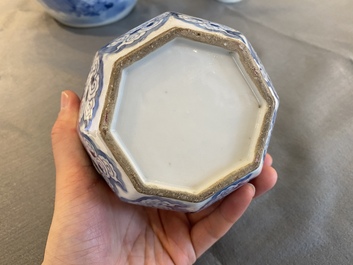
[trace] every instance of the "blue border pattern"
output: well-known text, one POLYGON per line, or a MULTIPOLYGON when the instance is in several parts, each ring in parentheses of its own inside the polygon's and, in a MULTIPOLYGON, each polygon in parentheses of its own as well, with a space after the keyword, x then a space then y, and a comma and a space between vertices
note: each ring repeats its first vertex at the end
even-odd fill
POLYGON ((84 127, 85 130, 89 130, 93 119, 95 117, 97 110, 99 106, 99 98, 101 94, 103 86, 103 64, 102 57, 98 52, 94 59, 87 79, 85 88, 84 93, 81 100, 81 105, 79 117, 80 117, 80 126, 84 127))
POLYGON ((116 167, 112 159, 108 157, 105 153, 98 149, 92 140, 87 136, 81 133, 81 138, 84 145, 87 151, 93 162, 93 164, 98 173, 103 176, 108 184, 113 190, 116 194, 120 194, 116 186, 117 185, 121 189, 127 193, 127 189, 120 172, 116 167))
POLYGON ((144 206, 157 208, 165 210, 182 211, 187 211, 190 207, 189 205, 181 202, 166 198, 162 198, 154 196, 150 196, 150 197, 145 196, 135 200, 131 200, 124 198, 120 198, 122 201, 134 204, 142 205, 144 206))
POLYGON ((140 42, 147 38, 151 33, 157 30, 164 25, 169 18, 171 13, 164 13, 138 26, 121 36, 102 48, 100 51, 104 53, 118 53, 124 49, 124 48, 134 46, 135 44, 140 42))

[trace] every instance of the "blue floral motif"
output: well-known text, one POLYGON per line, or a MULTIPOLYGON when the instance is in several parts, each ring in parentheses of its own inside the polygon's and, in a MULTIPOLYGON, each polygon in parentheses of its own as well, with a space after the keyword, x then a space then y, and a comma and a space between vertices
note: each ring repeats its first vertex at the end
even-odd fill
MULTIPOLYGON (((115 0, 44 0, 45 3, 51 8, 60 12, 68 14, 73 14, 78 17, 85 16, 100 16, 102 13, 107 12, 115 7, 116 4, 122 4, 115 0)), ((119 8, 124 10, 126 3, 119 8)), ((127 1, 123 0, 122 3, 127 1)))
POLYGON ((130 200, 123 198, 120 199, 126 202, 145 206, 150 207, 154 207, 165 210, 182 211, 187 211, 189 206, 181 202, 179 202, 165 198, 155 197, 156 196, 153 196, 149 197, 142 197, 138 199, 134 200, 130 200))
POLYGON ((87 131, 90 127, 93 119, 95 115, 99 105, 99 98, 102 90, 103 82, 103 63, 101 57, 98 52, 95 57, 89 74, 86 82, 86 86, 82 97, 79 118, 80 116, 80 123, 87 131))
POLYGON ((169 17, 171 13, 164 13, 152 19, 129 31, 125 34, 114 40, 109 44, 102 48, 101 51, 105 53, 117 53, 126 47, 130 47, 143 40, 151 33, 155 31, 165 24, 169 17))
POLYGON ((108 184, 113 190, 116 194, 120 194, 116 186, 120 187, 123 191, 127 192, 126 186, 122 179, 120 171, 115 167, 111 159, 104 153, 96 147, 92 140, 87 137, 86 135, 80 134, 83 143, 88 153, 91 158, 96 169, 99 174, 103 176, 108 184))

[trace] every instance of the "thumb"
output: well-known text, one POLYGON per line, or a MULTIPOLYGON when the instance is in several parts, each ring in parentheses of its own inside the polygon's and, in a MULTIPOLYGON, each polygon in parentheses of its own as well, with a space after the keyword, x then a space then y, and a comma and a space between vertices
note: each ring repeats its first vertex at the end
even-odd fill
POLYGON ((79 173, 92 166, 92 164, 80 141, 77 131, 77 125, 79 112, 80 100, 74 92, 70 91, 63 91, 61 95, 61 108, 56 121, 52 129, 51 135, 54 158, 56 169, 57 181, 57 185, 61 187, 61 184, 68 184, 66 177, 70 177, 71 181, 70 182, 75 181, 74 176, 79 175, 79 173))

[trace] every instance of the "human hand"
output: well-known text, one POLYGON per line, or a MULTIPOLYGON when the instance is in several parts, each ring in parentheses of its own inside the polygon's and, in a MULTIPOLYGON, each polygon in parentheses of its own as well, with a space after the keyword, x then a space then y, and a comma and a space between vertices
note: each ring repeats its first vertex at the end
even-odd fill
POLYGON ((228 231, 231 227, 242 215, 249 205, 253 198, 266 192, 273 187, 277 179, 277 172, 271 167, 272 161, 270 155, 266 156, 263 169, 260 175, 231 194, 224 199, 197 213, 184 213, 154 209, 125 203, 116 196, 95 170, 81 143, 76 130, 80 100, 72 91, 62 92, 61 110, 52 130, 52 141, 56 170, 56 188, 54 213, 45 251, 43 264, 105 264, 191 264, 228 231))

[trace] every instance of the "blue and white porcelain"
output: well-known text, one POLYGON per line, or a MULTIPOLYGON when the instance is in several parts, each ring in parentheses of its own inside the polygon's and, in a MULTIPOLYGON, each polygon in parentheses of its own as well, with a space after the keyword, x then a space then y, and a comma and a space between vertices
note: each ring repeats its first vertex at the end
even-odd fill
POLYGON ((138 0, 39 0, 39 2, 43 4, 49 14, 60 22, 66 25, 76 27, 88 27, 99 26, 111 23, 121 19, 128 15, 135 5, 138 0))
POLYGON ((238 31, 220 24, 174 12, 167 12, 133 29, 104 46, 96 54, 86 84, 81 103, 78 128, 80 137, 97 170, 120 199, 129 203, 169 210, 193 212, 203 209, 223 198, 255 177, 261 172, 279 104, 279 100, 270 79, 249 41, 238 31))

